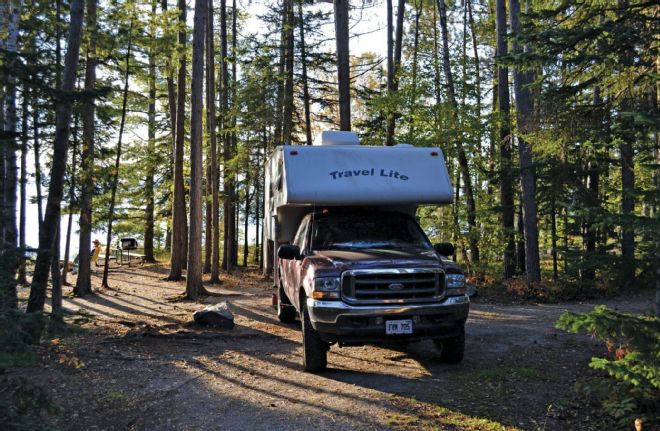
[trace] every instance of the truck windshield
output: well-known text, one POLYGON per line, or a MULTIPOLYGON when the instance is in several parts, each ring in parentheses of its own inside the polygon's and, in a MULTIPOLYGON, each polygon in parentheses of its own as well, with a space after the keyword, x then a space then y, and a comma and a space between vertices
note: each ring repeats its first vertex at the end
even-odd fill
POLYGON ((317 250, 351 248, 349 249, 378 248, 412 248, 433 249, 424 233, 414 220, 410 217, 402 214, 385 212, 375 212, 372 213, 325 215, 314 220, 312 235, 312 248, 317 250))

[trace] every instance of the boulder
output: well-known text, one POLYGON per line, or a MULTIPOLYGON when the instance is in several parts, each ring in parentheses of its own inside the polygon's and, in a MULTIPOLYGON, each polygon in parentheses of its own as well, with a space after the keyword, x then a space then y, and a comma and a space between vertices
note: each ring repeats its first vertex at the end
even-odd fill
POLYGON ((214 327, 217 328, 232 329, 234 326, 234 317, 230 310, 227 302, 226 301, 207 306, 203 310, 199 310, 193 313, 193 318, 196 324, 214 327))

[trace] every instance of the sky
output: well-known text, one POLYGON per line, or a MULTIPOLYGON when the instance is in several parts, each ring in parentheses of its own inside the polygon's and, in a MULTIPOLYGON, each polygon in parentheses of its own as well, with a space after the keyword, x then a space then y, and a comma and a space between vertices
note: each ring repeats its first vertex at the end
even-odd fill
MULTIPOLYGON (((350 5, 354 8, 351 12, 350 43, 351 55, 358 56, 366 52, 373 52, 382 57, 387 56, 386 15, 385 3, 379 0, 353 0, 350 5)), ((26 220, 26 246, 36 248, 38 244, 37 204, 30 201, 36 198, 36 187, 33 175, 34 171, 33 154, 28 155, 28 174, 26 220)), ((265 0, 238 0, 238 7, 249 14, 244 29, 249 32, 257 31, 263 26, 257 17, 266 12, 265 0)), ((78 215, 74 213, 71 238, 71 260, 78 252, 78 215)), ((60 254, 64 256, 68 215, 63 214, 61 224, 60 254)), ((332 11, 332 3, 318 2, 305 8, 332 11)), ((134 139, 144 139, 147 131, 138 128, 131 133, 134 139)), ((189 11, 187 16, 192 29, 194 1, 188 1, 189 11)), ((255 243, 255 225, 250 225, 248 230, 249 243, 255 243)), ((101 231, 94 231, 91 239, 98 239, 105 244, 105 233, 101 231)), ((334 35, 334 25, 331 23, 323 28, 329 39, 334 35)), ((46 159, 42 153, 41 166, 45 170, 44 175, 48 175, 45 164, 46 159)), ((43 206, 45 211, 46 198, 48 190, 43 188, 44 197, 43 206)), ((330 40, 327 49, 334 51, 334 44, 330 40)), ((67 203, 63 201, 62 208, 66 207, 67 203)), ((17 202, 17 211, 21 208, 17 202)), ((396 14, 396 6, 394 12, 396 14)))

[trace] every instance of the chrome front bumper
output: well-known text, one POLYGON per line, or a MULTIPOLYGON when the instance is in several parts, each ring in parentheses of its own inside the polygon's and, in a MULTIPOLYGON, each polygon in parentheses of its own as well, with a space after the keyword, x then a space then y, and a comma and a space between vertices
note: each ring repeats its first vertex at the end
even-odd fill
POLYGON ((341 301, 327 301, 308 298, 306 303, 312 325, 320 334, 325 341, 336 342, 347 344, 355 344, 384 341, 390 339, 398 339, 415 340, 429 338, 439 339, 455 336, 466 321, 469 309, 469 297, 465 295, 448 297, 441 301, 418 304, 354 306, 341 301), (397 319, 413 319, 413 334, 402 336, 389 336, 385 334, 385 321, 397 319))

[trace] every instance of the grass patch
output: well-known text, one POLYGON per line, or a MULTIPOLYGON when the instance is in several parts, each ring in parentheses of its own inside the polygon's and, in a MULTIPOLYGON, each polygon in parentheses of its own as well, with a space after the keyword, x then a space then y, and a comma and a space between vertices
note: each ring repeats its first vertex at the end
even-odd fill
POLYGON ((543 372, 539 367, 532 365, 502 364, 494 367, 478 369, 470 373, 470 380, 482 382, 497 382, 535 379, 539 379, 543 376, 543 372))
POLYGON ((493 431, 516 431, 521 429, 515 426, 504 424, 496 420, 485 417, 472 415, 450 408, 416 400, 414 397, 408 398, 397 396, 393 396, 392 401, 399 410, 387 416, 387 424, 395 428, 407 430, 427 429, 436 430, 493 431))

